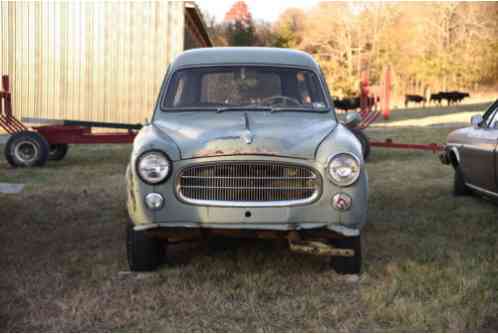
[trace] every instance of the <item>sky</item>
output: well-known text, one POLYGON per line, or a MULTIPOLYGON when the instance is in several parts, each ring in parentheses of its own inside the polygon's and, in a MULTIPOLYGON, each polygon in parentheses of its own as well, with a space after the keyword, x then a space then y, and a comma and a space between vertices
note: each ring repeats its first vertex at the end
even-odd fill
MULTIPOLYGON (((307 9, 312 7, 320 1, 317 0, 244 0, 248 6, 254 20, 262 20, 272 22, 276 20, 281 13, 290 7, 295 7, 303 9, 307 9)), ((196 0, 196 2, 202 10, 207 12, 215 17, 218 21, 222 21, 225 14, 237 0, 196 0)))

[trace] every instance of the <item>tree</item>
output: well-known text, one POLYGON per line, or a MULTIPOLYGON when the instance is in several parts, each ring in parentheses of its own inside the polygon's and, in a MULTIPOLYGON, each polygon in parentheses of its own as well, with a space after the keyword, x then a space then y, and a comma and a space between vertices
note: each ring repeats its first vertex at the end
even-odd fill
POLYGON ((275 44, 284 47, 297 48, 311 53, 319 62, 331 85, 331 89, 334 95, 352 95, 357 88, 361 71, 367 71, 372 84, 378 84, 381 80, 383 69, 388 64, 395 72, 394 83, 398 95, 409 93, 426 94, 430 91, 466 89, 477 89, 479 85, 497 85, 498 78, 498 3, 445 2, 439 3, 320 3, 306 12, 290 9, 282 14, 273 26, 275 44))
POLYGON ((245 2, 243 1, 237 1, 225 15, 226 33, 228 44, 232 46, 250 46, 254 44, 256 40, 254 24, 252 18, 252 16, 245 2))
POLYGON ((281 14, 274 26, 273 30, 276 37, 274 41, 274 46, 282 47, 287 48, 293 48, 297 47, 301 44, 302 40, 302 33, 304 29, 305 19, 305 14, 303 10, 295 8, 289 8, 281 14))

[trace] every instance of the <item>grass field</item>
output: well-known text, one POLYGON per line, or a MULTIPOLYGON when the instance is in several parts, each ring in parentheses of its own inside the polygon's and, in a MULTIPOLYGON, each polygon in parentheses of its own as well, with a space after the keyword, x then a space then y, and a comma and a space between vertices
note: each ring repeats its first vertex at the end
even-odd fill
MULTIPOLYGON (((27 185, 20 195, 0 195, 0 331, 330 331, 498 331, 498 208, 494 203, 475 197, 452 197, 452 169, 440 164, 436 156, 429 152, 374 149, 367 167, 370 180, 369 224, 364 231, 365 251, 364 272, 359 278, 338 276, 326 266, 324 259, 290 253, 284 244, 259 241, 241 241, 241 245, 219 253, 208 252, 204 244, 186 244, 173 250, 179 264, 172 266, 165 265, 155 274, 129 274, 127 270, 124 242, 124 225, 126 221, 124 172, 130 150, 129 146, 72 148, 66 160, 36 169, 9 169, 2 156, 0 163, 0 182, 19 182, 27 185)), ((391 138, 396 141, 424 143, 445 141, 449 127, 416 126, 418 118, 474 111, 459 107, 451 109, 396 111, 392 122, 410 120, 415 124, 408 127, 392 126, 369 130, 369 135, 377 139, 391 138)))

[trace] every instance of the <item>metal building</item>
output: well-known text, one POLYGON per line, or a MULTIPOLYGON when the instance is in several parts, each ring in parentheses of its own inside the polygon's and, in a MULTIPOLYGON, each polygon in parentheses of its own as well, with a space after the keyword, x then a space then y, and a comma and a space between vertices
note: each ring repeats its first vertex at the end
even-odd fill
POLYGON ((14 114, 19 118, 25 117, 122 122, 138 123, 150 116, 168 65, 177 54, 186 49, 212 46, 199 11, 194 2, 163 1, 159 2, 101 2, 80 1, 76 2, 0 2, 0 74, 9 74, 12 84, 14 114))

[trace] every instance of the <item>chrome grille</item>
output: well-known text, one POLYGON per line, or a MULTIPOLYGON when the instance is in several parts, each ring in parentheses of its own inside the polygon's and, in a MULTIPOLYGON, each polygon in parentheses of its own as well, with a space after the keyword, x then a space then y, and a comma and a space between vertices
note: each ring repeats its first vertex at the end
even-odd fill
POLYGON ((247 206, 284 206, 308 203, 314 200, 319 194, 321 183, 321 179, 311 168, 303 166, 277 162, 255 161, 221 161, 221 162, 202 164, 186 167, 179 172, 177 179, 177 191, 180 198, 187 202, 202 205, 247 206))

